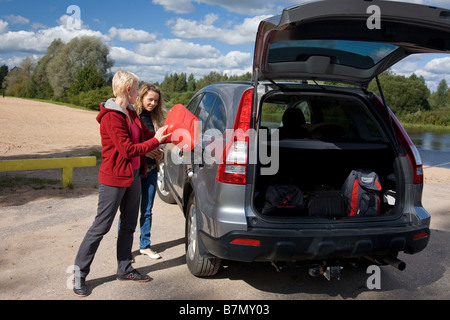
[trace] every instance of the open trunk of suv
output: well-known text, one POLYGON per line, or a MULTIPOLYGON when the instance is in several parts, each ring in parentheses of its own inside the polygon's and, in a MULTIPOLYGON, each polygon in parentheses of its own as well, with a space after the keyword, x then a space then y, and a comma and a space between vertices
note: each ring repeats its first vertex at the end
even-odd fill
POLYGON ((410 207, 416 191, 409 191, 410 185, 421 186, 421 164, 415 163, 415 148, 404 141, 409 139, 396 122, 395 116, 374 96, 366 91, 370 82, 394 64, 413 53, 450 53, 448 9, 388 1, 318 1, 286 9, 280 15, 262 21, 259 26, 255 44, 253 79, 255 84, 268 80, 273 86, 273 91, 255 92, 254 96, 256 123, 259 133, 259 153, 253 184, 253 203, 258 215, 266 220, 287 221, 293 219, 304 221, 311 219, 346 221, 363 217, 377 221, 400 216, 404 205, 410 207), (364 175, 356 183, 349 183, 347 179, 353 171, 364 175), (326 86, 327 82, 348 84, 359 88, 341 88, 326 86), (371 189, 364 189, 364 180, 374 182, 371 189), (261 135, 265 128, 269 133, 266 143, 261 135), (271 153, 269 157, 260 157, 267 148, 271 153), (379 26, 370 25, 374 19, 379 21, 379 26), (364 206, 370 206, 369 214, 365 214, 364 206), (311 85, 300 85, 300 81, 308 81, 311 85), (378 12, 374 17, 370 15, 371 10, 378 12))
POLYGON ((402 193, 403 186, 399 185, 402 173, 396 144, 389 122, 379 118, 380 114, 375 97, 359 89, 327 89, 323 87, 316 91, 274 90, 263 97, 260 104, 259 125, 259 155, 269 155, 265 157, 259 156, 255 177, 254 192, 254 203, 258 214, 266 220, 274 220, 279 222, 296 220, 303 222, 313 219, 321 219, 325 222, 353 219, 368 218, 379 221, 380 217, 391 217, 401 210, 395 210, 395 204, 402 193), (374 211, 364 213, 357 208, 351 213, 350 202, 356 202, 356 184, 351 183, 350 190, 345 190, 344 186, 348 177, 353 170, 376 174, 378 178, 379 190, 359 189, 368 194, 367 204, 374 207, 374 211))

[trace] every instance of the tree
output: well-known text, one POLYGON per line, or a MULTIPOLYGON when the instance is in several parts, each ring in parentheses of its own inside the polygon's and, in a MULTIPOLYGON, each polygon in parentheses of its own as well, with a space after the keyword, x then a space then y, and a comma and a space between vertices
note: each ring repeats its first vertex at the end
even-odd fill
MULTIPOLYGON (((429 110, 430 106, 428 100, 430 92, 426 85, 424 77, 418 77, 413 73, 408 79, 408 77, 396 75, 390 71, 386 71, 381 74, 379 78, 388 106, 396 113, 410 113, 422 110, 429 110)), ((376 93, 380 95, 378 88, 375 81, 372 81, 369 86, 368 90, 376 93)))
POLYGON ((92 90, 85 92, 80 92, 79 97, 79 101, 78 105, 80 105, 87 108, 95 110, 100 110, 99 103, 103 101, 107 101, 107 99, 113 96, 113 92, 112 87, 108 86, 103 86, 103 87, 92 90))
POLYGON ((430 98, 430 104, 432 108, 433 109, 437 109, 441 108, 450 107, 448 92, 449 90, 447 83, 445 79, 442 79, 439 84, 436 92, 433 93, 430 98))
POLYGON ((53 57, 48 63, 46 70, 50 84, 56 97, 63 97, 71 86, 80 71, 87 65, 94 66, 105 80, 113 63, 108 57, 109 53, 109 48, 98 39, 94 37, 85 36, 80 38, 75 38, 65 45, 59 48, 55 53, 53 57))
POLYGON ((205 76, 197 82, 197 89, 200 89, 208 85, 219 82, 228 80, 228 76, 227 75, 223 75, 217 72, 213 71, 212 71, 207 75, 205 76))
POLYGON ((4 65, 0 67, 0 89, 3 89, 3 81, 4 79, 7 75, 9 71, 9 68, 5 65, 4 65))
POLYGON ((16 67, 11 70, 4 79, 3 83, 6 89, 6 94, 16 96, 21 96, 23 91, 31 77, 31 75, 35 67, 35 63, 33 57, 27 57, 20 63, 19 67, 16 67))
POLYGON ((34 71, 30 81, 27 86, 26 92, 26 96, 30 98, 50 99, 53 98, 54 93, 51 84, 50 85, 47 69, 49 63, 54 57, 57 53, 65 44, 59 39, 55 39, 50 45, 47 49, 46 55, 39 60, 37 65, 34 71))
POLYGON ((105 80, 103 76, 98 72, 94 66, 90 65, 86 65, 78 74, 75 80, 72 84, 70 90, 71 94, 76 95, 81 92, 85 92, 103 87, 105 84, 105 80))
POLYGON ((196 89, 196 82, 193 74, 191 73, 188 78, 187 83, 187 91, 195 91, 196 89))
POLYGON ((186 75, 185 73, 181 73, 176 80, 174 90, 176 92, 185 92, 187 88, 187 84, 186 75))

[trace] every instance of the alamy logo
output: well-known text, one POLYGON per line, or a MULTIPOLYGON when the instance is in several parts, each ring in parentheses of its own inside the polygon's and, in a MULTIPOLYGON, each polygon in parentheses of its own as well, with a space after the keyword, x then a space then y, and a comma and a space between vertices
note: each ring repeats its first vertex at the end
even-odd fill
MULTIPOLYGON (((270 135, 270 144, 268 137, 269 137, 268 130, 262 129, 258 131, 251 129, 244 132, 240 129, 237 130, 229 129, 222 133, 216 129, 209 129, 204 132, 200 142, 195 146, 194 150, 185 152, 187 146, 191 145, 192 138, 190 132, 185 129, 176 129, 172 134, 172 139, 178 141, 175 145, 176 147, 171 150, 171 160, 175 165, 184 164, 232 164, 236 162, 242 164, 262 164, 261 175, 273 175, 277 173, 279 168, 279 134, 278 130, 274 130, 270 135), (238 141, 234 144, 228 143, 237 136, 247 136, 249 141, 255 141, 257 137, 259 141, 258 146, 242 141, 238 141), (229 156, 225 159, 224 154, 229 156), (181 137, 181 141, 177 140, 181 137)), ((194 127, 202 133, 202 122, 194 127)))
POLYGON ((381 270, 379 266, 375 265, 372 265, 367 268, 367 274, 371 274, 368 278, 366 282, 366 285, 369 290, 373 290, 375 289, 380 290, 381 288, 381 270))
POLYGON ((73 265, 69 266, 68 266, 65 272, 71 275, 67 278, 66 285, 66 287, 69 289, 73 289, 74 284, 75 280, 80 278, 80 269, 78 266, 73 265))
POLYGON ((66 13, 69 14, 69 15, 66 22, 66 26, 68 30, 80 30, 81 28, 81 10, 79 6, 75 5, 71 5, 67 8, 66 13))
POLYGON ((377 29, 381 29, 381 10, 379 6, 375 5, 370 5, 367 9, 366 13, 371 14, 367 20, 367 28, 370 30, 377 29))

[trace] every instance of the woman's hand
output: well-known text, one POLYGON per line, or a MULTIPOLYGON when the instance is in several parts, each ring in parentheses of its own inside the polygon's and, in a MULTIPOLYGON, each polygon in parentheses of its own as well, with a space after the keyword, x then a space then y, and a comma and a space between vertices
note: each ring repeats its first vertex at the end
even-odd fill
POLYGON ((167 134, 165 134, 166 130, 167 130, 168 126, 166 125, 157 130, 154 137, 158 140, 160 144, 167 138, 171 136, 171 133, 167 134))
POLYGON ((147 153, 146 156, 147 157, 152 159, 157 160, 159 161, 163 159, 164 155, 163 151, 158 148, 158 149, 153 150, 147 153))

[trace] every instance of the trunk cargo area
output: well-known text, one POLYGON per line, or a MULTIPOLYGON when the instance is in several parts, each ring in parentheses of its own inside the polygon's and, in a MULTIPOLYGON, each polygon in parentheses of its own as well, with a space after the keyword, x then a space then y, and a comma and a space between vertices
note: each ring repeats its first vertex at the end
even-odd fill
POLYGON ((265 165, 258 163, 255 177, 254 192, 254 203, 257 213, 264 217, 272 219, 323 219, 329 220, 357 219, 361 217, 377 219, 378 217, 392 215, 399 189, 395 166, 396 154, 387 134, 388 128, 382 128, 379 121, 375 120, 370 110, 373 106, 361 99, 339 94, 320 95, 310 94, 271 94, 263 102, 259 129, 267 131, 267 142, 259 140, 260 149, 265 147, 272 161, 278 161, 279 166, 275 174, 263 174, 265 168, 274 164, 265 165), (368 191, 363 184, 366 177, 362 177, 360 192, 367 193, 362 195, 364 204, 357 203, 357 196, 348 192, 356 193, 357 183, 352 183, 349 190, 343 190, 347 179, 353 170, 362 170, 366 173, 370 172, 378 177, 376 191, 368 191), (293 113, 289 113, 288 109, 300 109, 303 116, 296 120, 293 113), (373 206, 374 212, 363 214, 362 206, 373 206), (297 137, 292 133, 297 130, 297 137), (273 155, 278 152, 278 159, 273 155), (288 126, 292 126, 288 134, 288 126), (353 212, 350 206, 354 206, 353 212))

